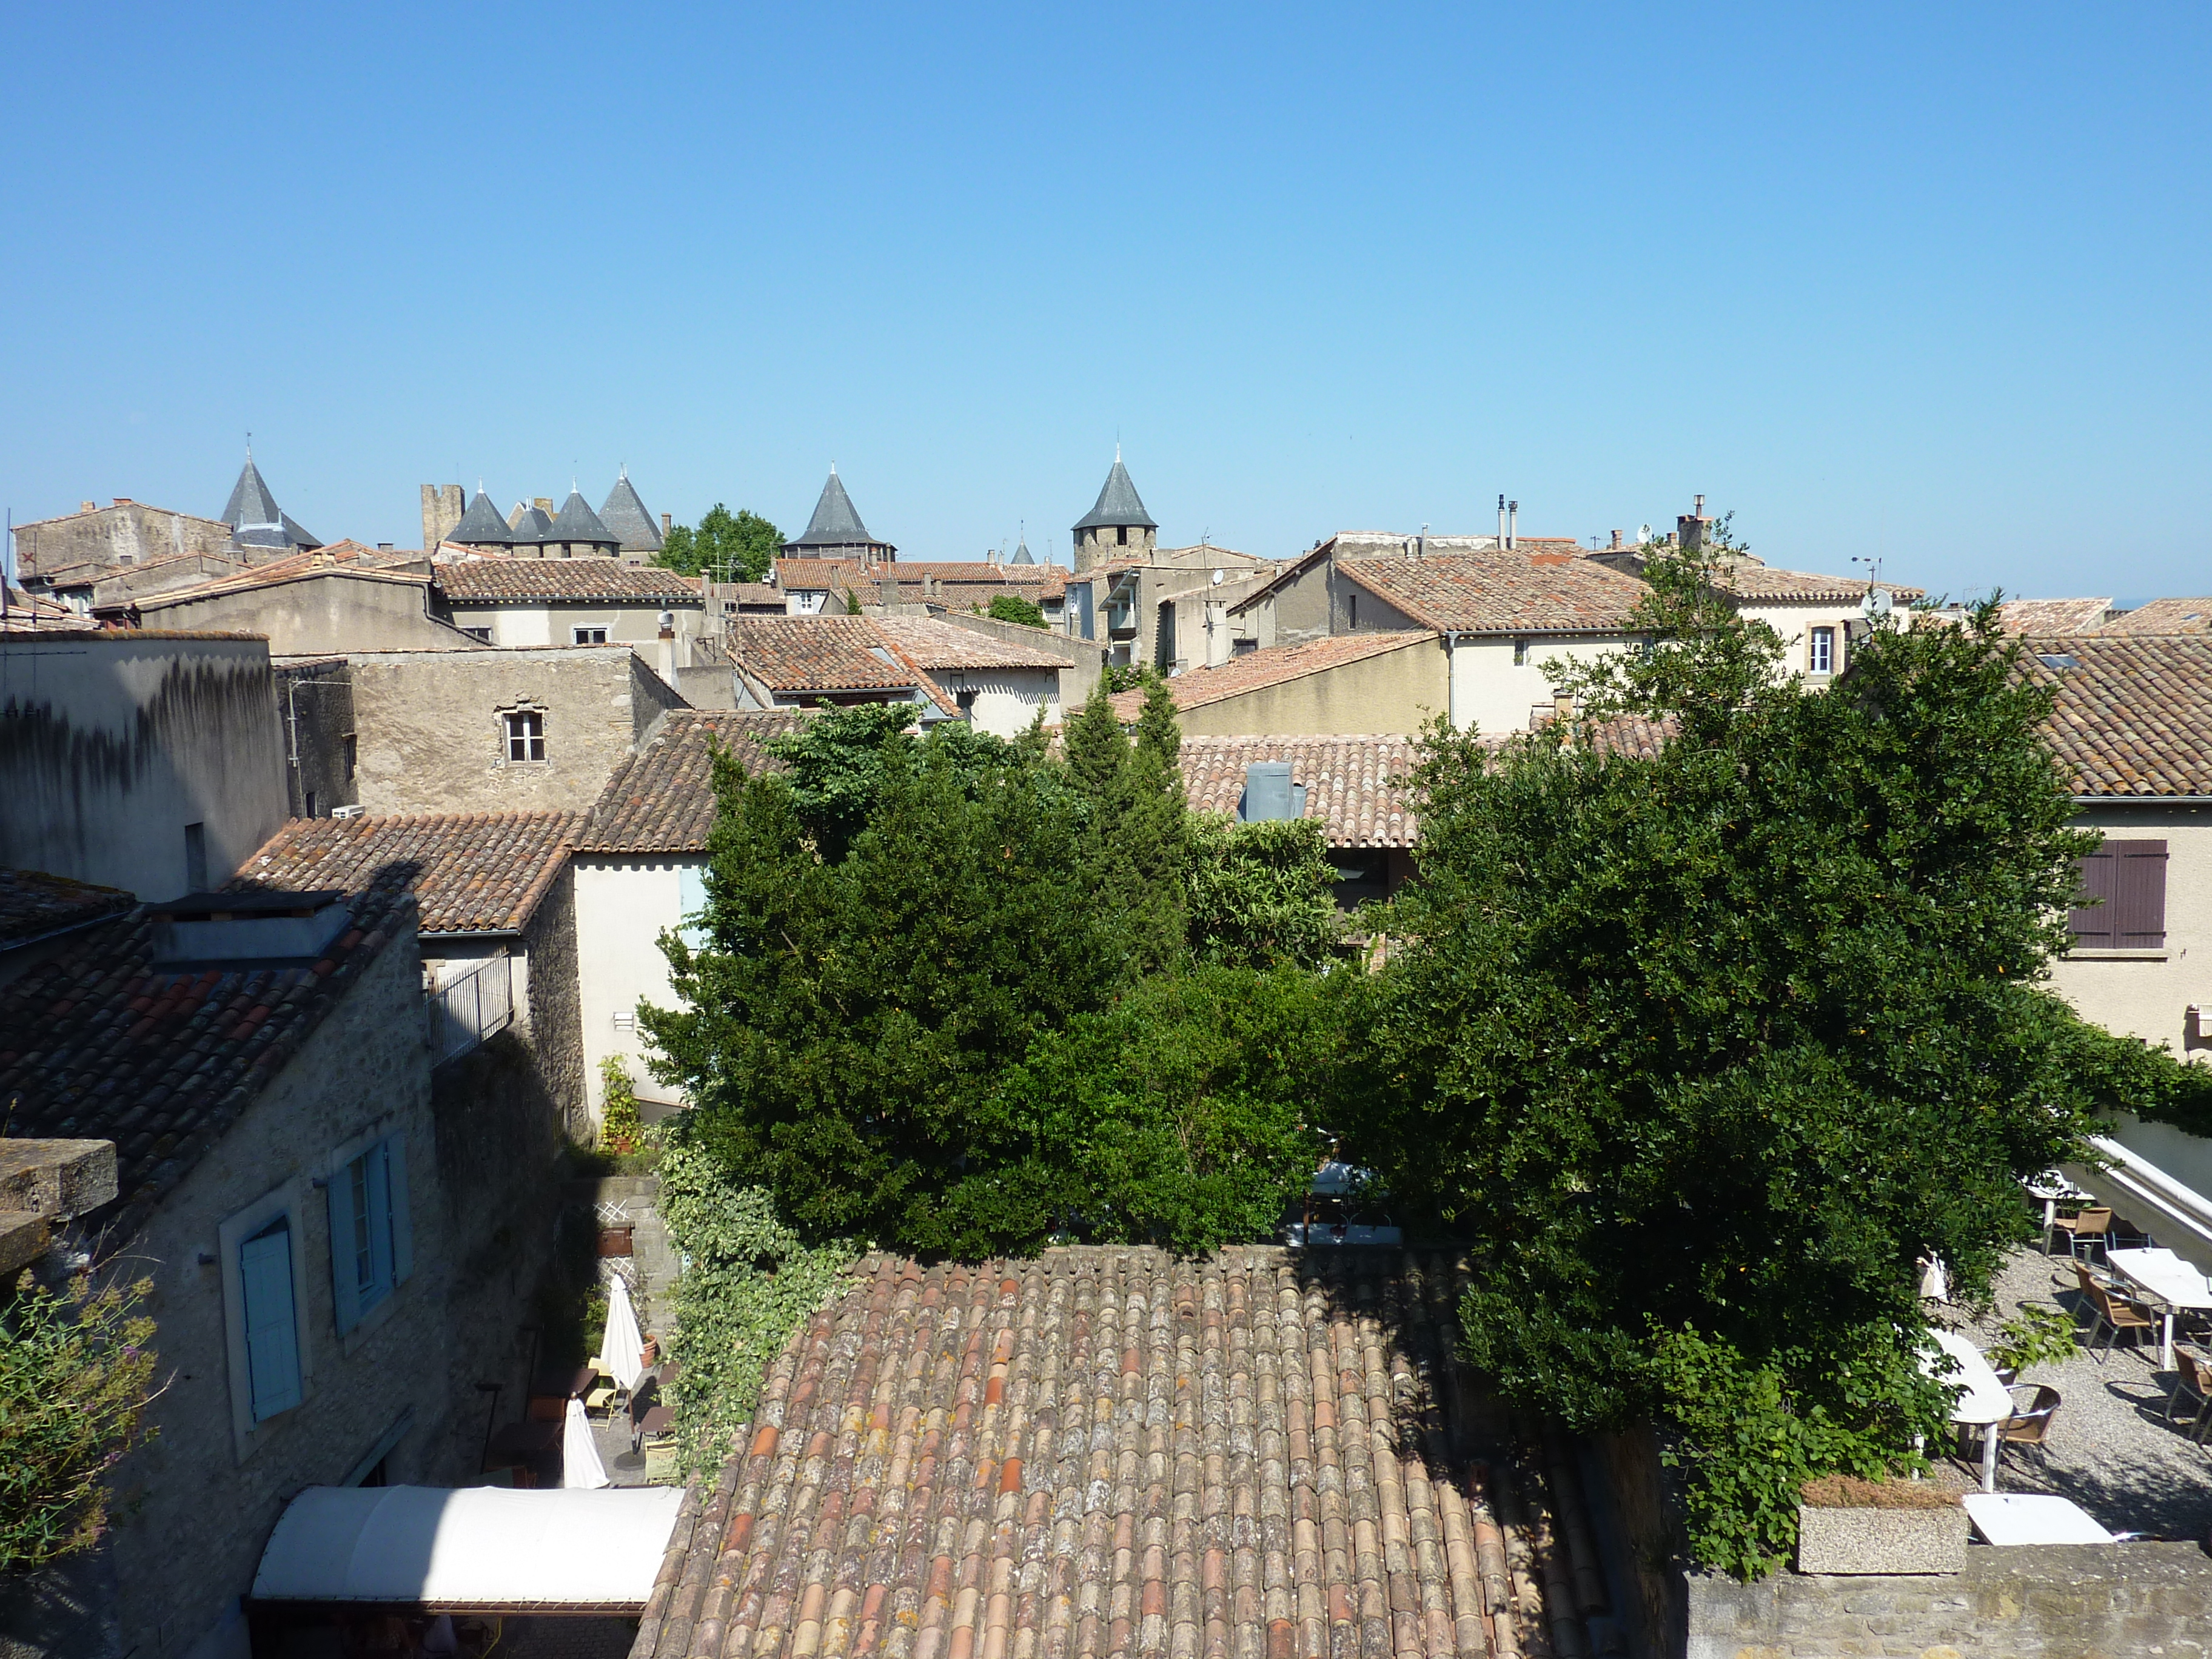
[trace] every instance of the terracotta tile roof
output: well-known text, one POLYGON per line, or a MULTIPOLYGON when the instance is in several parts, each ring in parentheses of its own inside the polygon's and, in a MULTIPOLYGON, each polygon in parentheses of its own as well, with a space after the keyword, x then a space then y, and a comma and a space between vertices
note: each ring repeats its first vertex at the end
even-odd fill
POLYGON ((2212 636, 2141 637, 2075 635, 2028 640, 2025 672, 2031 679, 2057 687, 2057 704, 2044 728, 2074 795, 2113 798, 2149 798, 2212 795, 2212 636))
POLYGON ((414 902, 404 892, 374 891, 349 900, 353 923, 312 966, 231 969, 159 969, 151 963, 153 924, 141 914, 84 930, 63 951, 0 988, 0 1098, 14 1102, 5 1133, 27 1138, 108 1138, 118 1144, 120 1213, 111 1237, 127 1241, 160 1196, 175 1186, 251 1103, 390 939, 415 923, 414 902))
POLYGON ((657 566, 630 566, 610 557, 547 559, 479 556, 438 560, 434 580, 449 600, 494 602, 581 600, 696 604, 702 596, 699 579, 657 566))
MULTIPOLYGON (((1432 642, 1436 635, 1426 632, 1397 631, 1349 634, 1255 650, 1216 667, 1191 669, 1166 681, 1178 709, 1194 708, 1391 651, 1432 642)), ((1124 723, 1136 719, 1141 708, 1144 692, 1135 690, 1115 695, 1109 701, 1124 723)))
POLYGON ((60 634, 96 631, 101 624, 51 599, 12 588, 8 592, 6 613, 0 617, 0 634, 60 634))
POLYGON ((615 772, 577 836, 578 851, 617 853, 704 851, 715 813, 710 755, 717 744, 732 753, 749 772, 781 769, 782 763, 767 752, 769 741, 799 730, 814 714, 809 711, 785 710, 766 713, 672 710, 641 750, 615 772))
MULTIPOLYGON (((1836 576, 1780 568, 1748 556, 1717 559, 1723 578, 1718 586, 1736 598, 1747 600, 1859 602, 1869 586, 1865 579, 1836 576)), ((1909 602, 1923 597, 1923 590, 1885 582, 1881 584, 1899 602, 1909 602)))
POLYGON ((0 945, 18 945, 132 909, 137 901, 131 892, 40 872, 0 868, 0 945))
POLYGON ((886 617, 869 620, 885 644, 924 670, 1060 669, 1068 665, 1066 659, 1045 651, 933 619, 886 617))
POLYGON ((427 585, 432 579, 421 572, 389 568, 422 561, 421 552, 384 551, 348 540, 331 546, 298 550, 204 582, 147 593, 125 595, 120 603, 143 612, 226 593, 247 591, 314 577, 332 570, 381 580, 427 585))
POLYGON ((2171 598, 2154 599, 2103 623, 2095 631, 2112 635, 2190 635, 2212 633, 2212 598, 2171 598))
POLYGON ((989 590, 981 596, 987 604, 990 593, 1006 590, 1032 599, 1060 597, 1064 592, 1069 572, 1055 564, 1015 565, 993 562, 903 561, 873 572, 872 580, 888 575, 897 578, 902 593, 908 587, 920 587, 925 578, 939 586, 963 590, 956 596, 964 601, 976 596, 964 590, 976 588, 989 590))
POLYGON ((1195 811, 1234 815, 1243 791, 1246 767, 1254 762, 1289 761, 1293 782, 1307 788, 1304 817, 1322 822, 1331 846, 1410 847, 1418 841, 1419 830, 1411 775, 1418 762, 1412 740, 1403 735, 1289 737, 1282 736, 1185 737, 1178 755, 1189 806, 1195 811))
MULTIPOLYGON (((1181 1659, 1464 1659, 1532 1648, 1546 1615, 1534 1575, 1510 1584, 1509 1562, 1527 1568, 1517 1527, 1501 1534, 1489 1468, 1472 1462, 1455 1346, 1455 1267, 1443 1255, 1233 1249, 1199 1261, 1147 1249, 1050 1249, 1036 1261, 929 1267, 881 1256, 863 1261, 848 1291, 803 1328, 771 1372, 750 1439, 712 1481, 687 1493, 631 1659, 732 1659, 818 1654, 931 1659, 1069 1659, 1140 1654, 1181 1659)), ((1573 1608, 1556 1610, 1579 1638, 1573 1608)))
POLYGON ((776 586, 783 591, 857 588, 871 579, 875 573, 855 560, 781 557, 775 562, 776 586))
POLYGON ((720 596, 726 599, 732 599, 742 608, 771 609, 776 613, 783 613, 787 598, 781 589, 768 582, 738 582, 722 585, 719 590, 720 596))
POLYGON ((1998 605, 1999 624, 2007 633, 2048 636, 2070 633, 2107 631, 2102 624, 2113 603, 2110 597, 2033 600, 2005 600, 1998 605))
POLYGON ((1337 574, 1380 597, 1427 629, 1469 632, 1617 632, 1627 629, 1649 587, 1638 579, 1566 553, 1515 550, 1409 559, 1378 558, 1339 561, 1337 574))
POLYGON ((732 620, 727 635, 730 654, 737 665, 778 694, 912 689, 924 678, 917 667, 901 659, 878 633, 874 620, 860 617, 829 615, 776 618, 740 616, 732 620))
POLYGON ((243 865, 227 890, 404 889, 416 896, 421 935, 520 932, 556 878, 587 814, 574 811, 416 814, 291 820, 243 865))

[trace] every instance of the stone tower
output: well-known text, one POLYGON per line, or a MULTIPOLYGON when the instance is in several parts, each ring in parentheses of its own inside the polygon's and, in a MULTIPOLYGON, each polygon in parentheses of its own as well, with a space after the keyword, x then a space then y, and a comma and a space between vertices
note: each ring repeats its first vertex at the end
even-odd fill
POLYGON ((895 562, 896 546, 873 538, 862 522, 838 476, 834 463, 805 532, 781 547, 786 557, 854 560, 865 565, 895 562))
POLYGON ((1096 562, 1132 551, 1148 551, 1157 547, 1157 524, 1148 514, 1121 460, 1118 444, 1115 461, 1093 508, 1073 526, 1074 568, 1079 574, 1088 571, 1096 562))
POLYGON ((442 486, 426 484, 420 486, 422 544, 423 550, 432 554, 443 543, 452 538, 453 532, 465 517, 465 499, 462 487, 458 483, 442 486))

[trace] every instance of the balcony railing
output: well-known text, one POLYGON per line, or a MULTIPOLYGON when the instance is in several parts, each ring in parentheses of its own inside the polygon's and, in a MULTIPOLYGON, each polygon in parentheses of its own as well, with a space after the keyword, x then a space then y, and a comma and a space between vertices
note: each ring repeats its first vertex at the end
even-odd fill
POLYGON ((469 1052, 513 1022, 513 994, 510 958, 503 955, 488 959, 458 979, 428 994, 426 1012, 434 1067, 469 1052))

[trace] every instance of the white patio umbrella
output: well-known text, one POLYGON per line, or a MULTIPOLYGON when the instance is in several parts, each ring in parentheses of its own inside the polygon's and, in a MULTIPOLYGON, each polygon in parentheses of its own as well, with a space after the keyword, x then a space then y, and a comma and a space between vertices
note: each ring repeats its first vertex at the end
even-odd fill
POLYGON ((563 1462, 562 1481, 562 1488, 602 1488, 611 1483, 599 1454, 583 1401, 571 1397, 567 1406, 563 1437, 563 1462))
POLYGON ((643 1370, 641 1336, 624 1278, 616 1273, 610 1283, 608 1315, 599 1355, 610 1374, 624 1390, 634 1390, 643 1370))

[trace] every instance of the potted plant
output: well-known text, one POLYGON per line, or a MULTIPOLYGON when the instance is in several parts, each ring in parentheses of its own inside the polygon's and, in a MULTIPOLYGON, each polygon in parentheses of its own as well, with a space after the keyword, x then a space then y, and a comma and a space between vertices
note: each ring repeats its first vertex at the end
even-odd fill
POLYGON ((1843 1474, 1808 1481, 1801 1490, 1797 1570, 1808 1574, 1890 1575, 1951 1573, 1964 1570, 1970 1522, 1958 1493, 1929 1481, 1860 1480, 1843 1474))

